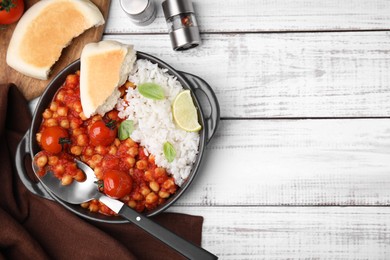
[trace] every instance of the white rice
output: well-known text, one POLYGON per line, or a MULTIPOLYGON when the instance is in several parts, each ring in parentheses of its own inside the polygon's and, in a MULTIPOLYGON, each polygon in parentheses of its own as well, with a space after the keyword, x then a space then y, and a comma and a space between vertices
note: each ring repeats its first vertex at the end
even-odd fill
POLYGON ((166 168, 168 173, 172 174, 177 185, 181 186, 189 174, 198 152, 199 138, 199 133, 191 132, 187 132, 178 128, 173 121, 171 109, 171 105, 177 94, 181 92, 183 88, 179 81, 174 77, 168 74, 166 69, 161 68, 147 60, 137 60, 133 72, 130 73, 129 80, 137 85, 147 82, 153 82, 159 85, 163 88, 165 95, 165 100, 154 100, 146 98, 139 93, 137 89, 128 88, 124 99, 120 99, 117 105, 119 113, 119 117, 124 119, 133 120, 134 124, 134 130, 130 137, 135 141, 139 143, 147 149, 146 154, 150 153, 155 156, 155 162, 157 166, 166 168), (176 157, 170 164, 164 156, 163 147, 165 142, 170 142, 173 146, 176 152, 176 157))

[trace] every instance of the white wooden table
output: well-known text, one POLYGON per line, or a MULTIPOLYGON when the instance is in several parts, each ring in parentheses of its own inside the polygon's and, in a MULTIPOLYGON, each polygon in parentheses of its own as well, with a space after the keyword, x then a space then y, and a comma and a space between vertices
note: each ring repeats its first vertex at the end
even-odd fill
POLYGON ((219 100, 221 109, 221 123, 216 135, 207 148, 206 163, 192 186, 170 211, 204 216, 203 246, 224 259, 390 259, 390 146, 390 0, 272 0, 227 0, 223 1, 193 0, 203 42, 202 46, 185 52, 176 52, 172 50, 161 6, 161 0, 157 1, 158 11, 156 20, 148 27, 138 27, 132 24, 121 9, 117 0, 113 0, 103 38, 134 44, 136 49, 154 55, 178 69, 200 76, 212 86, 219 100))

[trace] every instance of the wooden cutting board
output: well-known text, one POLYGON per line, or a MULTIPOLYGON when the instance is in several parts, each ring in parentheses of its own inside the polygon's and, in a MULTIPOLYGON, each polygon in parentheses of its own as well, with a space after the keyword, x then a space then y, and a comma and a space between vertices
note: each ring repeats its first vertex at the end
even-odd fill
MULTIPOLYGON (((48 80, 40 80, 29 77, 22 74, 13 69, 6 64, 6 54, 9 42, 16 25, 17 24, 13 24, 0 31, 0 83, 12 83, 16 84, 26 98, 26 99, 30 100, 42 94, 45 88, 50 81, 56 74, 73 61, 79 58, 83 47, 86 43, 99 41, 102 37, 104 26, 94 27, 88 30, 73 40, 71 44, 66 48, 63 51, 60 58, 52 68, 51 75, 48 80)), ((106 21, 110 5, 110 0, 91 0, 101 11, 106 21)), ((26 10, 39 0, 25 0, 26 10)))

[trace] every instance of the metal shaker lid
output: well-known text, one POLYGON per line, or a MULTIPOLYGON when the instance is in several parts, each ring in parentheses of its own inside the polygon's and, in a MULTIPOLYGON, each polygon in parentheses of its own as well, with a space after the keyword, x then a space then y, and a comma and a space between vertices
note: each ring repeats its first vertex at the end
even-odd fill
POLYGON ((192 1, 188 0, 165 0, 162 4, 164 15, 166 19, 175 15, 177 15, 181 13, 194 13, 194 9, 193 6, 192 1))
POLYGON ((120 0, 120 4, 122 8, 131 19, 134 23, 141 24, 149 23, 153 21, 156 14, 156 10, 155 9, 153 0, 120 0))

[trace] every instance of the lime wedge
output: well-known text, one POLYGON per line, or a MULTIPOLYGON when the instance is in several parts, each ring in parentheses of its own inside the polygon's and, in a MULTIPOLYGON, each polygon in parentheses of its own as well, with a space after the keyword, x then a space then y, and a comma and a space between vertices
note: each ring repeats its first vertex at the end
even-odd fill
POLYGON ((200 130, 202 126, 198 122, 198 116, 197 111, 193 102, 191 95, 190 90, 184 90, 178 94, 173 102, 172 107, 173 119, 177 126, 182 129, 189 132, 196 132, 200 130))

